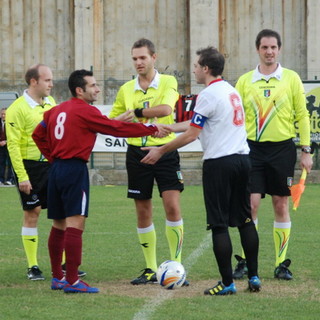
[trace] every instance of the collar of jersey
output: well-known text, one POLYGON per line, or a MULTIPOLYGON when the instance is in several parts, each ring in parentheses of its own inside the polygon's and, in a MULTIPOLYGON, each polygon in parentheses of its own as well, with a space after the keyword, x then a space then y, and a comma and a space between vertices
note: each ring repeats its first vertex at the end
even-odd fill
MULTIPOLYGON (((148 87, 148 88, 152 88, 150 87, 157 89, 159 85, 160 79, 160 75, 156 69, 155 71, 155 75, 152 81, 148 87)), ((145 91, 140 87, 139 82, 139 75, 137 75, 135 83, 134 91, 136 91, 138 90, 145 91)))
POLYGON ((209 86, 214 83, 216 83, 224 80, 222 78, 218 78, 218 79, 213 80, 207 85, 209 86))
MULTIPOLYGON (((39 106, 39 103, 38 103, 31 98, 28 94, 26 89, 25 91, 24 89, 23 95, 27 102, 30 106, 30 107, 35 108, 37 106, 39 106)), ((44 97, 43 100, 45 104, 47 104, 51 105, 51 103, 48 97, 44 97)))
POLYGON ((279 62, 277 68, 273 73, 269 75, 265 75, 259 72, 259 66, 258 64, 254 71, 253 73, 252 82, 252 83, 262 80, 268 81, 272 78, 274 78, 280 81, 282 76, 283 70, 280 64, 279 62))

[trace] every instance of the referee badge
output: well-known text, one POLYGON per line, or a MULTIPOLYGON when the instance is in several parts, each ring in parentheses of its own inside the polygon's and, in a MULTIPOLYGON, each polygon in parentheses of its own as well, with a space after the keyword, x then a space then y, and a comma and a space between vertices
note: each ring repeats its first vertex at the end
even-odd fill
POLYGON ((287 177, 287 186, 290 187, 293 185, 293 177, 287 177))
POLYGON ((266 98, 270 97, 271 93, 272 92, 268 89, 269 90, 264 90, 264 97, 266 97, 266 98))
POLYGON ((177 176, 178 178, 180 183, 181 183, 185 182, 183 180, 183 176, 181 172, 182 171, 177 171, 177 176))

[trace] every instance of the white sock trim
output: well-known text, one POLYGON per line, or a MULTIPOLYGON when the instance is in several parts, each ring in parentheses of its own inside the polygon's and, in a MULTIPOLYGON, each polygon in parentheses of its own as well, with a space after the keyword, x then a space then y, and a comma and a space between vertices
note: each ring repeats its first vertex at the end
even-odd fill
POLYGON ((154 230, 155 228, 154 229, 154 224, 152 223, 149 227, 143 228, 137 228, 137 232, 141 234, 150 232, 154 230))
POLYGON ((274 221, 274 228, 282 229, 286 229, 291 228, 291 221, 287 222, 280 222, 274 221))
POLYGON ((166 220, 166 225, 171 227, 175 227, 183 225, 183 219, 178 220, 180 221, 172 221, 166 220))
POLYGON ((21 235, 24 236, 37 236, 38 234, 38 230, 39 229, 35 228, 22 227, 21 235))

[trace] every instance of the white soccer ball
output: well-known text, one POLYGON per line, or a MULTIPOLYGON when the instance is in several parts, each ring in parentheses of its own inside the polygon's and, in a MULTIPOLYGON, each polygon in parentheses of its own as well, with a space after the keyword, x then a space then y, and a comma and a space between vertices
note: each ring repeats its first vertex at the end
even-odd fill
POLYGON ((186 279, 186 272, 182 264, 176 261, 168 260, 167 260, 160 265, 157 271, 157 279, 159 284, 163 287, 167 289, 174 289, 182 286, 186 279))

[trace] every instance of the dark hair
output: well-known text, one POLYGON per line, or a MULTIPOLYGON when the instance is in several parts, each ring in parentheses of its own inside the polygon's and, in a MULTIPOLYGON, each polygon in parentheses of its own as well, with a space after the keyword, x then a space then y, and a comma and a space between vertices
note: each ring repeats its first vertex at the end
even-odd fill
POLYGON ((32 66, 30 66, 25 75, 25 80, 28 85, 30 85, 31 79, 35 79, 37 82, 40 76, 39 73, 39 68, 42 66, 48 67, 44 64, 37 64, 32 66))
POLYGON ((142 39, 137 40, 133 45, 131 50, 136 48, 147 47, 148 50, 151 56, 155 53, 155 48, 154 43, 149 40, 144 38, 140 38, 142 39))
POLYGON ((87 83, 87 82, 84 78, 84 77, 89 76, 93 76, 93 73, 94 72, 82 69, 80 70, 76 70, 71 73, 69 77, 68 84, 69 89, 71 92, 72 96, 76 97, 77 96, 76 92, 76 88, 79 87, 83 89, 85 92, 85 87, 87 83))
POLYGON ((259 49, 261 43, 261 39, 264 37, 273 37, 277 39, 277 44, 280 50, 282 44, 281 42, 281 38, 278 32, 275 31, 270 29, 263 29, 263 30, 259 32, 256 38, 255 45, 256 45, 256 49, 259 49))
POLYGON ((221 75, 224 69, 225 60, 223 55, 215 48, 209 46, 209 47, 202 49, 197 50, 196 53, 199 57, 198 63, 202 66, 207 66, 210 70, 210 74, 215 77, 221 75))

